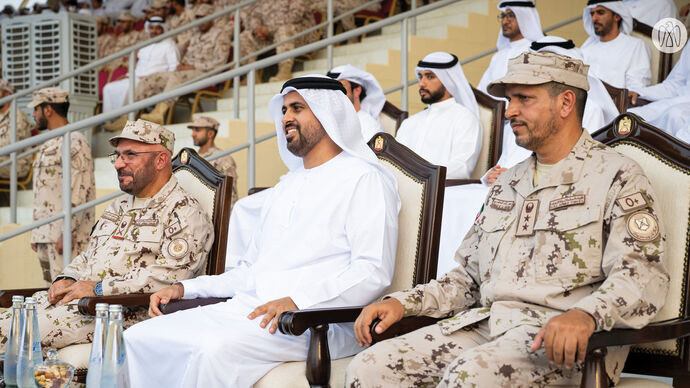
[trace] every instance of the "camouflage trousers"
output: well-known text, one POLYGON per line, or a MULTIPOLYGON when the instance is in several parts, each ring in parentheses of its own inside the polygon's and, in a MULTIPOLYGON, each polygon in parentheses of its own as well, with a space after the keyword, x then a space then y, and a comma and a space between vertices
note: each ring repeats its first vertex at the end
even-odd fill
MULTIPOLYGON (((44 348, 60 349, 69 345, 91 342, 93 336, 94 322, 93 317, 80 314, 76 304, 69 304, 61 306, 50 305, 47 299, 47 291, 41 291, 34 294, 37 299, 36 314, 38 318, 38 323, 42 346, 44 348)), ((144 320, 147 316, 147 311, 144 307, 134 309, 125 309, 123 313, 123 325, 125 329, 136 323, 144 320)), ((11 319, 12 310, 9 309, 0 314, 0 353, 4 353, 11 319)))
POLYGON ((448 335, 443 335, 438 325, 431 325, 402 336, 381 342, 358 354, 348 366, 345 386, 350 388, 369 387, 542 387, 547 385, 579 385, 581 374, 577 366, 570 372, 549 364, 543 348, 533 352, 529 350, 540 327, 527 325, 519 326, 495 338, 490 337, 488 319, 448 335))
MULTIPOLYGON (((17 160, 17 175, 18 179, 26 177, 31 169, 32 165, 32 158, 30 155, 23 158, 17 160)), ((11 169, 11 165, 12 164, 0 167, 0 179, 10 179, 11 169)), ((9 160, 9 156, 4 157, 0 157, 0 162, 5 162, 3 161, 9 160)))
MULTIPOLYGON (((240 48, 242 57, 262 49, 276 42, 282 41, 298 33, 306 28, 302 26, 289 24, 277 26, 270 37, 266 40, 259 40, 249 28, 240 34, 240 48)), ((276 52, 281 53, 289 51, 297 47, 313 42, 319 38, 314 31, 294 40, 287 42, 276 47, 276 52)), ((248 61, 253 62, 257 58, 253 58, 248 61)))
MULTIPOLYGON (((172 89, 190 80, 200 76, 204 73, 198 70, 182 70, 184 71, 161 72, 155 73, 144 77, 139 80, 135 89, 135 99, 138 101, 172 89)), ((164 102, 170 106, 171 106, 177 101, 178 97, 176 97, 164 102)))
MULTIPOLYGON (((62 272, 64 266, 63 259, 63 255, 57 251, 55 243, 36 243, 37 251, 37 255, 43 274, 43 279, 50 283, 62 272)), ((87 248, 88 241, 82 242, 77 241, 72 248, 72 258, 76 257, 81 252, 87 248)))

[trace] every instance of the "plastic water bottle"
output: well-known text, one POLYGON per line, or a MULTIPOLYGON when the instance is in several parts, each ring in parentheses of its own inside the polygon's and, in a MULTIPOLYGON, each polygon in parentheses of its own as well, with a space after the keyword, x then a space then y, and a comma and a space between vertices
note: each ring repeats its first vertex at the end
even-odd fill
POLYGON ((87 388, 98 388, 100 385, 102 366, 108 323, 108 304, 104 303, 97 303, 96 307, 95 326, 86 382, 87 388))
POLYGON ((24 300, 24 296, 12 296, 12 312, 9 332, 7 339, 4 363, 4 382, 8 385, 17 385, 17 366, 21 337, 21 332, 23 324, 23 314, 22 305, 24 300))
POLYGON ((109 305, 109 317, 101 375, 100 388, 117 388, 118 375, 125 362, 126 354, 123 337, 122 316, 122 305, 109 305))
POLYGON ((19 388, 35 388, 34 371, 34 367, 43 362, 42 355, 41 342, 36 313, 36 299, 32 297, 27 297, 24 302, 23 324, 22 325, 20 347, 18 355, 17 370, 17 384, 19 388))

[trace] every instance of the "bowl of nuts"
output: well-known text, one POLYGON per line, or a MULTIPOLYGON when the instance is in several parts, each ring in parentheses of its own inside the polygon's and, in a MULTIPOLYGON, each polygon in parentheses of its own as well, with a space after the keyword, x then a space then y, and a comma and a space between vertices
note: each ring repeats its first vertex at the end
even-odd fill
POLYGON ((34 368, 34 377, 37 387, 44 388, 62 388, 67 387, 73 378, 74 370, 73 365, 57 360, 57 351, 48 349, 45 363, 40 364, 34 368))

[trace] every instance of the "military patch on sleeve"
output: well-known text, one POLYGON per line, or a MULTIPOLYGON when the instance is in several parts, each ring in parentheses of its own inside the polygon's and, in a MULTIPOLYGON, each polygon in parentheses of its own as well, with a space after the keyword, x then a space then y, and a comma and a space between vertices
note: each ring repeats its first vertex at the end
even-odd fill
POLYGON ((111 221, 116 222, 118 221, 119 217, 117 214, 107 211, 104 211, 101 216, 101 218, 111 221))
POLYGON ((168 246, 168 252, 172 257, 176 258, 180 258, 185 256, 189 250, 189 246, 186 240, 182 239, 183 238, 179 238, 172 241, 168 246))
POLYGON ((627 220, 626 226, 629 234, 638 241, 645 242, 653 241, 658 238, 660 233, 657 218, 647 211, 639 211, 629 216, 627 220))
POLYGON ((616 202, 621 208, 624 212, 630 212, 644 208, 648 206, 648 203, 644 195, 640 192, 636 192, 636 193, 616 199, 616 202))
POLYGON ((491 208, 504 211, 510 211, 514 207, 515 203, 514 201, 507 201, 494 198, 491 201, 491 208))
POLYGON ((168 237, 172 236, 180 232, 183 228, 180 222, 179 221, 175 221, 167 227, 165 231, 168 237))

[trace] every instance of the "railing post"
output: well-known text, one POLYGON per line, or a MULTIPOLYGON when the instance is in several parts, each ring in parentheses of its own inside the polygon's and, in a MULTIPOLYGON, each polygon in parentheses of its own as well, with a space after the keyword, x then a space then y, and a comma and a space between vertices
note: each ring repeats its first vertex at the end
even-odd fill
MULTIPOLYGON (((401 98, 401 108, 404 112, 408 110, 408 88, 407 73, 408 51, 408 20, 406 17, 401 23, 401 81, 402 85, 401 98)), ((413 5, 415 0, 412 0, 413 5)))
POLYGON ((248 154, 248 187, 251 188, 255 187, 256 160, 255 156, 256 150, 255 125, 255 71, 253 68, 247 75, 247 138, 249 143, 248 154))
MULTIPOLYGON (((238 8, 235 12, 234 16, 233 35, 233 59, 235 62, 235 69, 240 67, 240 36, 240 9, 238 8)), ((233 94, 234 116, 235 119, 239 119, 240 115, 239 111, 240 87, 240 76, 233 77, 233 94)))
MULTIPOLYGON (((17 223, 17 194, 18 189, 17 184, 18 177, 17 176, 17 152, 13 152, 10 156, 11 165, 10 166, 10 223, 17 223)), ((10 144, 17 142, 17 135, 16 133, 17 129, 16 125, 17 121, 16 102, 16 98, 11 100, 10 105, 10 112, 9 116, 10 122, 10 144)))
POLYGON ((72 210, 71 195, 72 191, 71 182, 71 146, 70 137, 71 133, 68 132, 63 135, 62 150, 62 196, 63 224, 62 236, 63 238, 63 265, 66 266, 71 262, 72 242, 72 227, 71 223, 72 219, 72 210))
MULTIPOLYGON (((413 16, 410 21, 410 33, 413 35, 417 34, 416 33, 416 18, 417 17, 413 16)), ((410 0, 411 2, 411 10, 413 11, 417 8, 416 5, 416 0, 410 0)))
MULTIPOLYGON (((135 52, 129 53, 128 75, 129 79, 129 83, 128 96, 130 104, 134 103, 135 95, 135 76, 136 78, 135 69, 135 52)), ((134 121, 137 113, 133 111, 128 113, 128 120, 134 121)))
MULTIPOLYGON (((327 31, 327 37, 330 38, 333 36, 333 0, 328 0, 327 7, 327 18, 328 22, 327 31)), ((333 45, 329 44, 327 47, 327 70, 333 69, 333 45)))

